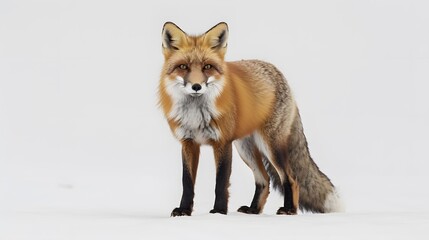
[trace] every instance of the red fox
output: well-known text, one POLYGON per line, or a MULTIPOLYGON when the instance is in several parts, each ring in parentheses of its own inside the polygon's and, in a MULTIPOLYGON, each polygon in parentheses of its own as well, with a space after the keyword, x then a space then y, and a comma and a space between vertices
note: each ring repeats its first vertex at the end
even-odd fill
POLYGON ((166 22, 162 31, 162 47, 165 60, 159 82, 159 104, 175 137, 181 142, 183 171, 182 179, 183 191, 180 206, 172 211, 171 216, 190 216, 193 209, 194 187, 199 159, 201 145, 205 144, 213 146, 216 168, 215 203, 210 213, 228 214, 228 190, 231 171, 233 142, 240 156, 253 172, 256 186, 254 197, 250 205, 239 207, 238 212, 253 214, 261 213, 268 197, 270 181, 284 196, 284 205, 278 209, 277 214, 296 215, 299 208, 305 211, 324 213, 339 211, 341 206, 336 189, 327 176, 321 172, 310 156, 299 113, 290 89, 285 78, 279 70, 271 64, 257 60, 247 60, 228 62, 224 60, 227 48, 228 26, 222 21, 200 36, 192 36, 187 34, 172 22, 166 22))

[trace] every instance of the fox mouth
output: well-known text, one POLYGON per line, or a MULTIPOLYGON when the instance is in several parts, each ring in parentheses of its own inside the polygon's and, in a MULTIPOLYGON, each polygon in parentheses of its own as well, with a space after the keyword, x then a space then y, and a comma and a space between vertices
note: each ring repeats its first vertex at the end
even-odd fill
POLYGON ((198 97, 202 95, 202 93, 190 93, 190 95, 194 97, 198 97))

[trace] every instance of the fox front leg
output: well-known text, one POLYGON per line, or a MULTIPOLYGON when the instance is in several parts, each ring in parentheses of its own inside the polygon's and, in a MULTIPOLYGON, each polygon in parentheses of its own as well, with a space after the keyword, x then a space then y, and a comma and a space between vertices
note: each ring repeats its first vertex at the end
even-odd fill
POLYGON ((182 143, 182 159, 183 169, 182 180, 183 192, 181 200, 179 207, 174 209, 171 214, 172 217, 181 216, 190 216, 193 210, 194 188, 195 182, 198 165, 199 159, 200 149, 200 145, 196 143, 192 140, 183 140, 182 143))
POLYGON ((228 188, 230 184, 229 180, 231 174, 232 152, 232 143, 226 143, 228 144, 216 145, 213 146, 214 150, 214 154, 217 168, 216 175, 215 199, 214 208, 209 213, 216 213, 227 214, 228 206, 228 199, 229 197, 228 188))

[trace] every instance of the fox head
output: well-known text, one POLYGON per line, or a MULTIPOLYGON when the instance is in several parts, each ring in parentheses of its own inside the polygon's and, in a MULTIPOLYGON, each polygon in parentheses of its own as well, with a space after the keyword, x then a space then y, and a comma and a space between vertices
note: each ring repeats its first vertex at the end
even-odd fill
POLYGON ((196 97, 212 95, 218 95, 223 85, 223 76, 225 69, 224 57, 227 47, 228 27, 226 23, 222 22, 216 25, 203 34, 196 36, 192 36, 187 34, 171 21, 164 24, 162 32, 162 47, 165 60, 163 71, 163 75, 161 81, 166 81, 164 83, 168 93, 177 97, 196 97))

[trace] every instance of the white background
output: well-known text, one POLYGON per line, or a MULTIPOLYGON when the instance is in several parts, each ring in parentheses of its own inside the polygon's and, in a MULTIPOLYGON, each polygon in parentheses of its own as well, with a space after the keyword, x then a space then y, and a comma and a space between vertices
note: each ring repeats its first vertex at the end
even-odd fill
POLYGON ((429 120, 429 18, 427 1, 362 0, 358 1, 146 1, 23 1, 1 0, 0 5, 0 239, 103 239, 194 238, 263 237, 267 234, 274 238, 350 238, 426 239, 429 234, 424 230, 429 227, 428 152, 429 120), (254 189, 253 177, 246 165, 234 154, 229 216, 208 215, 214 200, 215 171, 211 149, 203 148, 197 180, 194 218, 169 219, 170 211, 179 204, 181 192, 181 170, 180 145, 172 136, 157 104, 157 86, 163 61, 161 50, 161 29, 165 21, 173 21, 190 34, 202 33, 221 21, 228 22, 230 30, 227 60, 260 59, 274 63, 286 76, 298 102, 312 155, 318 165, 341 191, 347 209, 347 213, 326 215, 273 216, 282 201, 278 193, 272 192, 262 216, 247 216, 236 213, 237 207, 250 203, 254 189))

